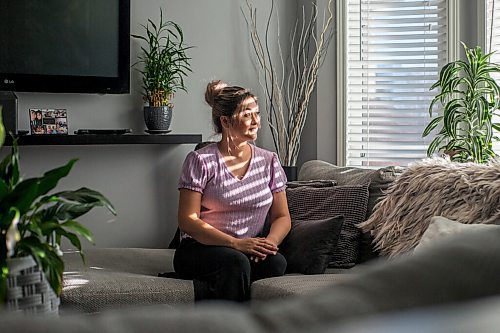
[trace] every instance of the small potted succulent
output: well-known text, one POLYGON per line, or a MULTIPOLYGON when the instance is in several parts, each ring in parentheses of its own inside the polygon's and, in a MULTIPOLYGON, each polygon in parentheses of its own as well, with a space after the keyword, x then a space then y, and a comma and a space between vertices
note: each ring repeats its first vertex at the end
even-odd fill
POLYGON ((164 20, 162 11, 160 8, 160 20, 157 25, 149 18, 147 25, 141 25, 145 32, 144 36, 132 34, 132 37, 145 42, 146 46, 141 46, 141 52, 138 57, 138 61, 132 66, 137 68, 142 75, 143 98, 146 103, 144 110, 145 123, 150 133, 167 131, 170 125, 172 114, 173 105, 171 101, 177 90, 187 91, 185 85, 184 78, 191 72, 190 59, 185 52, 192 47, 185 45, 183 32, 180 26, 172 21, 164 20))
MULTIPOLYGON (((83 187, 79 189, 50 193, 57 185, 60 179, 67 176, 77 159, 70 160, 66 165, 51 170, 38 177, 23 179, 19 166, 19 153, 17 145, 17 139, 13 138, 12 150, 0 163, 0 309, 4 304, 8 310, 23 311, 28 313, 47 314, 57 313, 62 285, 64 266, 60 246, 62 238, 68 239, 75 248, 81 252, 81 237, 93 242, 92 232, 75 220, 97 206, 103 206, 115 215, 113 205, 99 192, 83 187), (24 298, 30 302, 23 301, 24 298)), ((0 148, 5 137, 0 117, 0 148)))

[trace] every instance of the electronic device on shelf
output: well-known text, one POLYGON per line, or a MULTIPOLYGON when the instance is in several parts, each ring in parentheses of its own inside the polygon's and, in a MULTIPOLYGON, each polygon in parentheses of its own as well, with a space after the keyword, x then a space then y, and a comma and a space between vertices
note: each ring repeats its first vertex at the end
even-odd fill
POLYGON ((80 135, 94 135, 98 134, 103 135, 121 135, 130 133, 133 131, 129 128, 125 128, 127 129, 79 129, 74 132, 75 134, 80 135))

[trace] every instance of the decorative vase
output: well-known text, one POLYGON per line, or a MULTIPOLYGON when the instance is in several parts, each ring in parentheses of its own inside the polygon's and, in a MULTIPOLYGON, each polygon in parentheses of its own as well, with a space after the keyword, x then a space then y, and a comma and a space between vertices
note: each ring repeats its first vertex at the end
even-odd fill
POLYGON ((173 106, 169 105, 167 106, 154 107, 148 106, 144 106, 144 116, 145 124, 148 130, 153 131, 165 131, 169 129, 171 123, 173 106))
POLYGON ((287 178, 287 181, 295 181, 298 179, 297 176, 297 170, 298 170, 297 166, 283 166, 283 169, 287 178))
POLYGON ((57 316, 60 300, 56 295, 46 278, 44 273, 40 269, 33 257, 29 256, 7 259, 9 272, 7 276, 7 284, 6 303, 8 311, 19 312, 32 315, 42 315, 57 316))

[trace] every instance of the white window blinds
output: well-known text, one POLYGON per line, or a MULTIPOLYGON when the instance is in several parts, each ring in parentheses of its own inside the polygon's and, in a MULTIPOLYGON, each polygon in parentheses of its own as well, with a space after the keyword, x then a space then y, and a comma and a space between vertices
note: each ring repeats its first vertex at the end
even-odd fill
MULTIPOLYGON (((487 0, 486 3, 487 8, 486 11, 486 52, 491 52, 496 51, 489 60, 495 63, 500 64, 500 1, 496 0, 487 0)), ((500 142, 496 141, 498 142, 494 142, 493 149, 496 153, 500 155, 500 142)), ((499 85, 500 83, 500 75, 495 72, 492 76, 499 85)), ((497 115, 494 119, 494 122, 500 122, 500 116, 497 115)), ((500 133, 495 132, 496 136, 500 136, 500 133)))
POLYGON ((428 108, 436 91, 429 91, 429 87, 437 80, 440 68, 447 63, 447 19, 446 0, 346 0, 346 17, 347 21, 346 42, 346 75, 347 83, 345 121, 346 139, 345 164, 353 166, 368 166, 405 165, 417 159, 424 158, 431 137, 422 138, 423 130, 431 119, 428 113, 428 108))

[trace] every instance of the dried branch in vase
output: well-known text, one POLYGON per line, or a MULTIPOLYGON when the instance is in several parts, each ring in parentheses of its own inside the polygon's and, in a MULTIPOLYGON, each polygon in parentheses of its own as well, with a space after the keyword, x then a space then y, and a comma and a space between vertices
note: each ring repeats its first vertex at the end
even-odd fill
POLYGON ((259 34, 257 27, 257 10, 247 1, 248 17, 243 13, 248 26, 252 45, 257 59, 257 65, 259 69, 259 82, 265 94, 265 105, 266 115, 276 150, 282 165, 289 166, 295 166, 300 149, 300 139, 306 120, 310 98, 318 80, 318 71, 324 61, 328 47, 334 33, 333 24, 332 0, 328 0, 328 4, 323 16, 323 24, 318 28, 318 9, 316 4, 312 3, 311 15, 306 15, 306 9, 302 5, 302 13, 297 19, 290 35, 290 54, 286 59, 281 44, 279 32, 280 28, 278 14, 276 14, 277 35, 275 40, 270 38, 269 31, 275 8, 275 1, 271 0, 271 9, 266 22, 264 40, 259 34), (277 43, 279 60, 274 59, 271 55, 270 43, 277 43), (315 35, 318 30, 320 35, 315 35))

